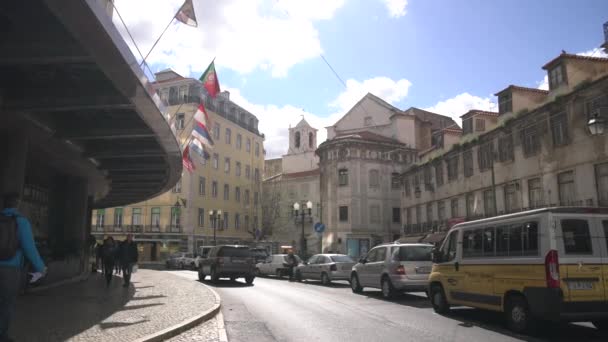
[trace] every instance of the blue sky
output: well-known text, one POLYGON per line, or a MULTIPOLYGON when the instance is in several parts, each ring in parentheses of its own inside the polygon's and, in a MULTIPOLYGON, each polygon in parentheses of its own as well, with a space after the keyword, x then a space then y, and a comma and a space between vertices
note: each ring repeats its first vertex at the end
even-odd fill
MULTIPOLYGON (((402 110, 412 106, 430 109, 456 118, 472 107, 494 110, 495 100, 492 94, 511 84, 538 87, 545 77, 542 65, 558 55, 563 49, 571 53, 584 53, 598 47, 603 40, 602 24, 608 20, 608 0, 466 1, 424 0, 226 0, 220 5, 211 0, 193 0, 200 27, 193 28, 174 24, 151 55, 149 62, 153 70, 170 67, 186 76, 198 77, 215 55, 221 85, 230 91, 232 99, 258 116, 267 137, 266 144, 271 156, 281 155, 289 124, 296 124, 301 113, 320 130, 334 122, 369 90, 402 110), (347 84, 343 85, 321 59, 320 54, 324 55, 347 84)), ((141 47, 146 50, 181 4, 181 0, 162 1, 150 0, 146 2, 152 18, 144 19, 137 15, 137 0, 117 0, 117 6, 141 47)))

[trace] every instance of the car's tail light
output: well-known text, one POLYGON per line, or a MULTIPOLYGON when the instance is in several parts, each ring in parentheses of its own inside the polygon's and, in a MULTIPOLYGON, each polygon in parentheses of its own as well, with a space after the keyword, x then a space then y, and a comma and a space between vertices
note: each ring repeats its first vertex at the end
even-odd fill
POLYGON ((406 275, 406 273, 405 269, 403 265, 400 265, 396 268, 395 273, 395 274, 400 275, 406 275))
POLYGON ((337 266, 336 264, 332 264, 330 267, 330 271, 337 271, 337 266))
POLYGON ((559 266, 558 253, 556 250, 550 250, 547 254, 545 258, 546 283, 548 288, 560 288, 559 266))

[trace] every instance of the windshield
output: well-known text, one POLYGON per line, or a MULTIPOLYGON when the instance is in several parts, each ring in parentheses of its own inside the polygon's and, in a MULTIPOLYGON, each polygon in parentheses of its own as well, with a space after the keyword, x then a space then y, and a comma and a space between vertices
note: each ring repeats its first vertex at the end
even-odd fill
POLYGON ((344 255, 336 255, 334 256, 330 256, 330 259, 334 262, 341 262, 350 263, 350 262, 354 263, 354 261, 350 256, 344 255))
POLYGON ((252 253, 248 248, 244 247, 222 247, 218 252, 217 256, 220 257, 251 257, 252 253))
POLYGON ((396 255, 399 261, 431 261, 431 252, 433 248, 432 246, 402 246, 397 251, 396 255))

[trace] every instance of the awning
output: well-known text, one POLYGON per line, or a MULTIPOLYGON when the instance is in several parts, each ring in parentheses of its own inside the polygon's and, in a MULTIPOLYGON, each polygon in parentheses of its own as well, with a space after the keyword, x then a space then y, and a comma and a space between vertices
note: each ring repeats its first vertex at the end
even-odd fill
POLYGON ((402 237, 396 242, 403 243, 417 243, 425 237, 425 235, 418 235, 414 236, 408 236, 402 237))
POLYGON ((420 242, 429 243, 436 243, 440 242, 444 239, 447 234, 447 232, 438 232, 436 233, 429 234, 420 242))

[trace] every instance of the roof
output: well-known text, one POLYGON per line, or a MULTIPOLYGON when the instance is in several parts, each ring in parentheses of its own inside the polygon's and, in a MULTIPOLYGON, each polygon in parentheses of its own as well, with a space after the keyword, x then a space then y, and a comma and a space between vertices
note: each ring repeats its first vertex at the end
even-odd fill
POLYGON ((450 128, 445 128, 441 131, 448 133, 451 133, 462 134, 463 130, 461 128, 457 127, 448 127, 450 128))
POLYGON ((494 94, 494 96, 498 96, 502 93, 509 90, 514 90, 530 92, 542 94, 547 94, 550 92, 549 91, 536 88, 532 88, 519 86, 513 85, 509 85, 509 86, 502 90, 494 94))
POLYGON ((312 128, 312 127, 304 118, 303 116, 302 120, 294 127, 308 127, 312 128))
POLYGON ((473 115, 473 114, 478 115, 484 115, 489 116, 496 117, 500 116, 498 112, 494 112, 479 110, 473 109, 471 110, 470 110, 461 116, 459 117, 462 118, 467 117, 473 115))
POLYGON ((319 169, 315 169, 313 170, 305 171, 292 173, 284 174, 283 175, 284 177, 289 178, 295 178, 313 176, 321 174, 319 169))
POLYGON ((340 138, 344 138, 351 137, 351 138, 367 140, 382 142, 399 143, 401 144, 401 142, 395 139, 391 138, 381 135, 368 131, 359 131, 361 132, 347 133, 338 135, 331 140, 334 140, 340 138))
POLYGON ((401 111, 397 108, 391 105, 379 97, 369 92, 364 96, 343 115, 337 122, 332 125, 328 126, 329 127, 333 127, 337 125, 346 117, 352 112, 354 108, 358 107, 365 99, 369 99, 375 102, 389 110, 398 112, 401 111))
POLYGON ((550 69, 553 65, 557 64, 560 60, 564 58, 568 59, 587 60, 585 61, 603 62, 608 63, 608 58, 601 57, 583 56, 584 55, 571 54, 563 52, 558 56, 544 65, 542 68, 546 70, 550 69))
POLYGON ((458 126, 458 125, 451 117, 435 113, 414 107, 410 107, 409 109, 405 110, 405 112, 412 112, 414 116, 423 121, 430 122, 431 124, 431 129, 441 129, 445 127, 458 126))

